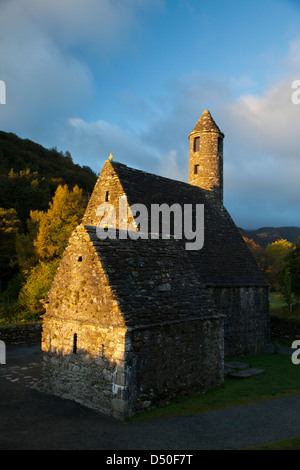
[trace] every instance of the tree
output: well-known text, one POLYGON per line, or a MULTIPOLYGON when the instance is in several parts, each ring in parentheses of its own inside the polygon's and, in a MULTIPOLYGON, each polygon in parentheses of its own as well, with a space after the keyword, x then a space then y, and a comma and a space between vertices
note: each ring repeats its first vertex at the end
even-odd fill
POLYGON ((23 285, 20 291, 17 304, 17 309, 21 314, 22 317, 27 320, 39 320, 40 315, 44 313, 44 309, 41 301, 47 294, 50 288, 59 262, 58 259, 47 263, 41 261, 34 267, 32 269, 30 273, 23 285))
POLYGON ((293 244, 285 239, 278 239, 278 240, 270 244, 268 244, 266 248, 267 252, 275 256, 278 260, 282 262, 291 249, 293 245, 293 244))
POLYGON ((256 243, 253 239, 248 239, 247 237, 243 237, 243 238, 249 249, 256 261, 259 267, 269 282, 270 282, 269 269, 269 264, 268 255, 265 248, 256 243))
POLYGON ((267 262, 268 267, 266 271, 266 276, 272 287, 276 290, 281 290, 282 285, 281 283, 280 274, 283 269, 284 260, 292 248, 293 244, 285 239, 279 239, 272 243, 268 244, 266 248, 267 262))
MULTIPOLYGON (((3 207, 15 209, 24 230, 26 229, 26 222, 29 216, 31 210, 46 210, 53 195, 52 189, 49 180, 40 176, 37 172, 33 172, 27 168, 28 169, 15 172, 12 168, 7 177, 2 183, 2 190, 1 203, 3 207)), ((53 186, 56 183, 52 183, 53 186)))
POLYGON ((63 186, 59 185, 47 212, 37 211, 31 211, 28 224, 29 230, 26 238, 19 237, 19 243, 25 245, 27 252, 24 258, 19 254, 19 259, 20 267, 26 276, 18 298, 18 311, 22 313, 23 318, 30 319, 38 319, 43 312, 43 307, 40 300, 46 296, 54 278, 56 270, 72 232, 81 221, 85 209, 86 203, 82 195, 82 190, 77 186, 73 187, 73 191, 69 191, 67 185, 63 186))
POLYGON ((300 236, 297 241, 293 246, 293 247, 286 257, 285 259, 284 266, 285 269, 289 269, 291 278, 291 291, 295 296, 300 297, 300 236))
POLYGON ((12 208, 8 209, 0 208, 0 294, 2 291, 2 285, 3 279, 7 277, 13 271, 13 267, 16 262, 15 243, 15 238, 17 233, 20 228, 20 221, 17 216, 16 210, 12 208))
POLYGON ((73 187, 73 191, 69 191, 67 185, 59 185, 47 212, 43 213, 32 213, 31 217, 38 221, 39 226, 36 238, 34 244, 39 260, 48 261, 61 257, 72 232, 80 222, 84 213, 86 204, 82 194, 82 190, 77 186, 73 187))
POLYGON ((41 211, 30 211, 30 217, 27 221, 27 230, 16 233, 16 242, 15 246, 18 266, 21 273, 26 276, 30 271, 32 267, 36 265, 38 261, 38 256, 34 244, 34 240, 36 239, 39 227, 39 223, 43 212, 41 211))
POLYGON ((284 300, 286 303, 290 312, 292 311, 292 296, 293 298, 292 291, 291 274, 289 268, 284 269, 283 281, 281 286, 281 290, 284 300))

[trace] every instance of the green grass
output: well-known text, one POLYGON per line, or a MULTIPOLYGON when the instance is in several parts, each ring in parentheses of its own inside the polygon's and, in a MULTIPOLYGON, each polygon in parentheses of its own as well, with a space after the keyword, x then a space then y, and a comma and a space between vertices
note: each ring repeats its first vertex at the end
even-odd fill
POLYGON ((242 404, 246 404, 300 393, 300 366, 292 364, 290 355, 274 354, 261 354, 263 355, 247 356, 235 359, 247 363, 251 367, 255 367, 264 369, 264 373, 245 379, 229 378, 225 378, 224 385, 218 388, 190 398, 183 398, 174 400, 164 407, 155 408, 147 412, 144 412, 130 419, 131 422, 151 419, 156 418, 169 417, 188 414, 200 413, 204 411, 219 409, 242 404))
POLYGON ((270 311, 272 311, 282 309, 286 309, 286 305, 285 303, 282 295, 276 292, 270 292, 269 296, 270 304, 270 311))
POLYGON ((259 446, 251 447, 241 450, 300 450, 300 437, 297 437, 293 438, 277 441, 267 444, 266 444, 259 446))
POLYGON ((292 307, 292 312, 289 311, 283 299, 283 296, 279 293, 274 292, 270 292, 269 296, 270 304, 270 313, 271 317, 277 318, 285 320, 292 320, 300 323, 300 305, 299 300, 294 299, 292 307))

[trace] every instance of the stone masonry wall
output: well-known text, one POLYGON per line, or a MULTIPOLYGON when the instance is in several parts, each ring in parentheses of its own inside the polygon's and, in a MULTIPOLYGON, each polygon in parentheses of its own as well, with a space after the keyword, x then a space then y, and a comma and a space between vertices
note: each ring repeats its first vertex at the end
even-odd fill
POLYGON ((223 383, 224 363, 223 318, 217 319, 197 320, 188 322, 176 323, 146 330, 134 330, 130 336, 130 350, 126 353, 127 361, 127 368, 130 372, 129 379, 130 383, 128 401, 128 414, 134 414, 140 410, 157 404, 161 405, 179 395, 188 396, 202 392, 223 383))
POLYGON ((119 222, 125 224, 134 222, 134 218, 131 213, 128 203, 126 205, 128 214, 128 218, 123 219, 119 212, 119 198, 125 195, 124 190, 114 169, 110 162, 106 160, 105 164, 97 181, 93 192, 90 199, 85 213, 82 222, 83 225, 97 226, 103 217, 101 216, 97 216, 97 208, 102 204, 110 204, 114 206, 116 213, 116 228, 119 228, 119 222))
POLYGON ((190 140, 189 174, 189 183, 200 187, 209 191, 208 197, 211 191, 213 197, 220 202, 223 203, 223 151, 218 151, 218 140, 220 135, 215 132, 205 132, 201 133, 196 133, 191 135, 190 140), (200 135, 200 146, 199 151, 194 152, 194 138, 200 135), (194 172, 195 165, 198 165, 198 170, 196 175, 194 172))
POLYGON ((240 355, 267 352, 270 342, 269 296, 267 287, 235 287, 229 288, 216 287, 209 289, 212 299, 219 310, 225 315, 224 324, 224 333, 225 359, 236 355, 240 355))
POLYGON ((125 337, 126 329, 115 327, 103 327, 91 323, 76 321, 63 321, 48 317, 43 323, 42 348, 44 352, 42 373, 39 385, 40 389, 46 392, 76 401, 86 406, 117 418, 121 418, 119 411, 120 407, 119 403, 123 398, 124 391, 125 337))
POLYGON ((0 327, 0 340, 4 341, 6 345, 32 345, 40 343, 41 339, 41 331, 42 329, 41 324, 22 324, 18 325, 8 325, 0 327))
POLYGON ((162 404, 178 395, 189 396, 222 384, 224 363, 223 350, 223 319, 207 319, 178 323, 150 328, 132 329, 126 332, 125 328, 103 327, 78 321, 64 321, 47 317, 43 325, 42 348, 45 352, 43 362, 43 371, 39 386, 41 390, 76 401, 86 406, 119 419, 124 419, 154 405, 162 404), (74 349, 74 337, 76 333, 76 349, 74 349))

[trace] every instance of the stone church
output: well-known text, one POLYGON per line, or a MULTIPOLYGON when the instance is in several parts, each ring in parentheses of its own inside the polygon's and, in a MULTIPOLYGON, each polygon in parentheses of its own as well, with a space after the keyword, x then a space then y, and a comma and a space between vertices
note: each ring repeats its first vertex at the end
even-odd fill
POLYGON ((95 186, 81 224, 73 232, 44 305, 42 345, 44 355, 41 390, 74 400, 84 405, 119 419, 124 419, 152 406, 162 404, 179 395, 191 395, 221 385, 224 379, 224 358, 266 351, 269 343, 268 285, 229 214, 223 205, 223 135, 208 110, 204 112, 189 136, 189 184, 137 170, 110 159, 106 161, 95 186), (185 250, 185 240, 172 237, 168 239, 134 238, 100 239, 96 232, 102 217, 96 209, 105 202, 114 205, 118 213, 119 199, 125 196, 129 217, 121 224, 135 222, 130 208, 137 203, 149 208, 154 204, 204 205, 204 246, 198 250, 185 250))

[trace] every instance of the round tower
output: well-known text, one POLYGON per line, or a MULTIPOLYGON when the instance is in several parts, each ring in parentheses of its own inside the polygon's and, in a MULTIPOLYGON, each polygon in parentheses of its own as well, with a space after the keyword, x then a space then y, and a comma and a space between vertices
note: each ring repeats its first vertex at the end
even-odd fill
POLYGON ((208 195, 217 202, 223 203, 223 141, 224 135, 220 130, 214 121, 209 111, 205 110, 196 125, 194 129, 188 136, 190 142, 189 159, 189 183, 209 191, 208 195))

